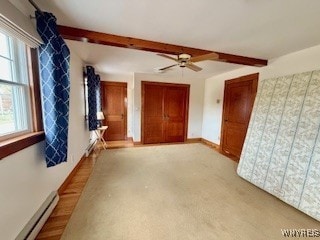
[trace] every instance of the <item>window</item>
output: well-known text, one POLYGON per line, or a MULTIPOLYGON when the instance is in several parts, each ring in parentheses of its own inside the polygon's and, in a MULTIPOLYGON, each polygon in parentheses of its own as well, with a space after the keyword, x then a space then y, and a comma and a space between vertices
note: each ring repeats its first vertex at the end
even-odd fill
POLYGON ((42 126, 39 83, 37 59, 37 54, 35 49, 31 50, 24 42, 0 32, 0 159, 22 149, 42 140, 44 137, 42 130, 42 126))
POLYGON ((25 44, 18 40, 13 38, 11 38, 0 32, 0 139, 2 139, 26 133, 32 131, 30 115, 30 101, 29 86, 27 65, 26 48, 25 44))

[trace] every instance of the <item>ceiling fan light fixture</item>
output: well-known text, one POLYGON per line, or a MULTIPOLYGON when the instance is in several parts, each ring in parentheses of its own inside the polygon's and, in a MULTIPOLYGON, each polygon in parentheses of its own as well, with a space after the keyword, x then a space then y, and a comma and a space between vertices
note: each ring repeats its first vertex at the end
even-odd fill
MULTIPOLYGON (((159 69, 162 71, 165 71, 170 69, 173 67, 178 66, 182 68, 187 68, 189 69, 197 72, 202 70, 202 68, 194 64, 193 64, 192 60, 191 55, 183 53, 178 55, 177 58, 172 58, 172 57, 165 54, 157 54, 157 55, 162 57, 167 58, 176 62, 175 64, 165 67, 159 69)), ((201 59, 197 61, 201 61, 206 60, 208 59, 201 59)), ((210 55, 209 57, 211 58, 212 56, 210 55)))
POLYGON ((186 67, 186 63, 187 62, 183 61, 180 63, 180 67, 186 67))
POLYGON ((191 55, 183 53, 184 54, 179 54, 178 58, 179 56, 179 59, 190 59, 191 57, 191 55))

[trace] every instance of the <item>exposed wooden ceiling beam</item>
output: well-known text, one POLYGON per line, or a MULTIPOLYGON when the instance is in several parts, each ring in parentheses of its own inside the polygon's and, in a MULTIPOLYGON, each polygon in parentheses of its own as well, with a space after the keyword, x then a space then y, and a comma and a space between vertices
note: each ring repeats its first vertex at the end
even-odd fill
POLYGON ((170 44, 146 40, 129 37, 120 36, 111 34, 98 32, 82 29, 59 25, 58 26, 58 30, 62 36, 66 39, 99 44, 118 47, 134 49, 176 55, 183 53, 187 53, 194 57, 214 52, 218 54, 219 58, 214 61, 221 61, 231 63, 253 66, 265 66, 269 63, 267 60, 248 57, 224 53, 200 49, 170 44))

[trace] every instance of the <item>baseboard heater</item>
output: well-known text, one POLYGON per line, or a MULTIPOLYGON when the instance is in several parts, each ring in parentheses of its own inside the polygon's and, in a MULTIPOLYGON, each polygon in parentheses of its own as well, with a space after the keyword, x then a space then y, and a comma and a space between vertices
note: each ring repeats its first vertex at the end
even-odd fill
POLYGON ((90 143, 86 150, 85 155, 87 157, 88 157, 94 148, 97 141, 98 140, 94 140, 91 144, 90 143))
POLYGON ((34 215, 26 225, 16 238, 16 240, 34 240, 49 217, 56 205, 57 205, 59 198, 57 191, 53 191, 47 198, 36 213, 34 215))

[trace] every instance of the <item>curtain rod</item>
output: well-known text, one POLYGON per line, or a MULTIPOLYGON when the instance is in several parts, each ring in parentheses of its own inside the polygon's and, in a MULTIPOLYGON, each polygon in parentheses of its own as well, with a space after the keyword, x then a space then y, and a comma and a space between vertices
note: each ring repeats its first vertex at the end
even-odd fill
POLYGON ((43 12, 33 0, 28 0, 31 5, 38 11, 42 14, 43 14, 43 12))

